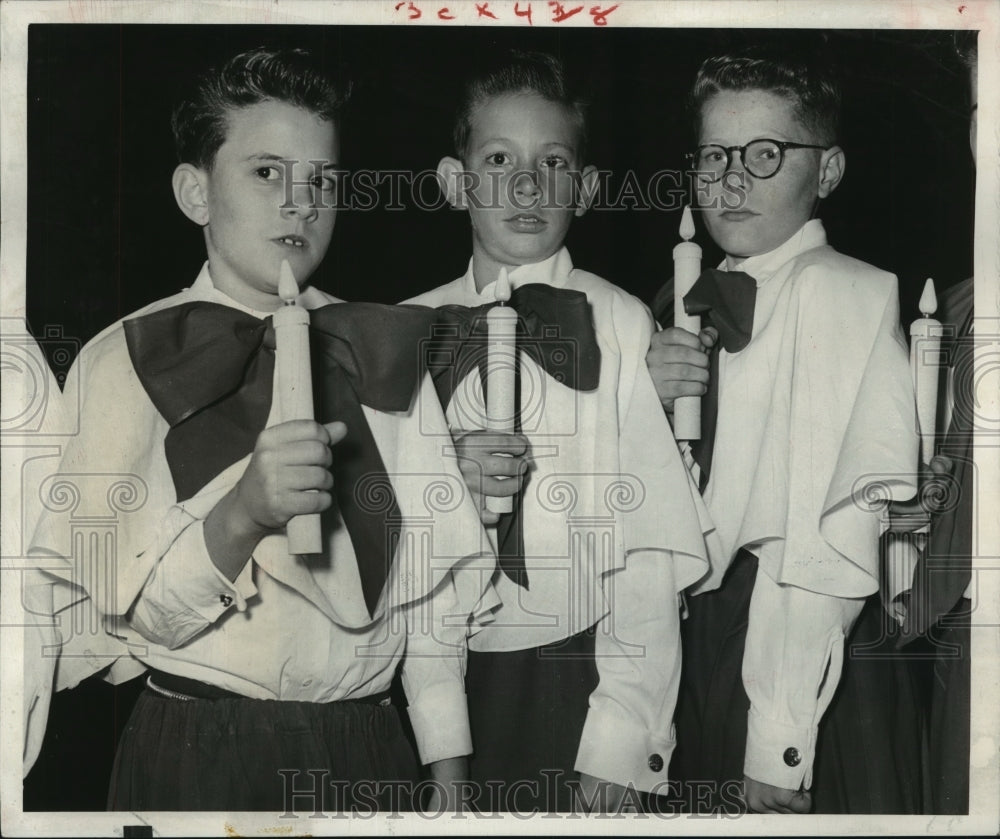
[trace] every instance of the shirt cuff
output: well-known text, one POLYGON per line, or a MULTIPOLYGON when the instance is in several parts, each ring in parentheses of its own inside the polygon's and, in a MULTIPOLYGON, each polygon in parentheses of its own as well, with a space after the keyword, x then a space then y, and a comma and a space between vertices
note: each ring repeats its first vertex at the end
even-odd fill
POLYGON ((473 752, 468 714, 468 708, 465 693, 449 685, 442 684, 428 687, 421 691, 419 700, 409 705, 408 712, 421 761, 426 765, 444 759, 469 755, 473 752))
POLYGON ((246 609, 246 600, 257 592, 252 579, 251 561, 247 563, 235 581, 231 582, 213 565, 205 544, 203 521, 197 520, 184 529, 172 543, 168 552, 161 557, 133 608, 129 622, 143 637, 172 649, 182 645, 216 621, 233 606, 242 611, 246 609))
POLYGON ((630 785, 640 792, 650 792, 661 787, 668 778, 667 771, 675 745, 674 730, 671 725, 670 739, 655 737, 643 727, 624 716, 592 708, 588 711, 574 770, 623 786, 630 785))
POLYGON ((797 727, 764 718, 751 707, 748 716, 748 729, 744 771, 745 775, 754 780, 784 789, 797 790, 811 787, 817 731, 816 727, 797 727))
POLYGON ((199 520, 192 524, 177 539, 170 551, 171 573, 171 587, 178 600, 210 622, 214 622, 233 605, 240 611, 246 611, 246 600, 257 592, 251 573, 252 562, 248 561, 235 580, 231 582, 219 570, 211 560, 204 538, 204 520, 199 520))

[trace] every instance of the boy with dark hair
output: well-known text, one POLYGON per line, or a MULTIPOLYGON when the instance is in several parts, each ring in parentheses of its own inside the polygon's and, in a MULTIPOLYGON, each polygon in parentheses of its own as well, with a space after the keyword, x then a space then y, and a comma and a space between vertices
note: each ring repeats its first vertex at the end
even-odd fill
POLYGON ((323 76, 306 52, 257 50, 241 54, 202 78, 194 96, 178 108, 173 121, 179 156, 172 187, 180 210, 203 229, 208 258, 193 286, 113 325, 88 344, 78 360, 82 432, 67 447, 32 549, 56 580, 56 614, 82 598, 92 599, 109 633, 127 642, 129 655, 114 667, 149 678, 119 745, 108 808, 139 810, 293 810, 295 792, 312 783, 327 809, 406 807, 419 770, 387 691, 405 650, 403 679, 421 758, 441 780, 470 749, 464 694, 465 621, 447 620, 491 606, 477 571, 465 571, 485 540, 473 504, 461 496, 446 509, 429 509, 428 491, 435 481, 462 490, 461 478, 420 427, 446 431, 442 414, 433 412, 433 387, 412 360, 434 314, 414 308, 345 304, 307 283, 327 251, 334 226, 342 89, 323 76), (277 285, 285 261, 299 284, 298 305, 310 309, 317 420, 282 420, 270 317, 282 304, 277 285), (77 513, 58 503, 70 490, 87 515, 100 508, 102 474, 116 481, 106 500, 117 512, 115 536, 103 555, 73 541, 77 513), (321 554, 292 556, 284 527, 293 516, 323 512, 321 554), (425 404, 419 421, 412 408, 418 394, 425 404))
MULTIPOLYGON (((916 459, 915 412, 894 276, 832 250, 815 214, 819 201, 833 193, 843 176, 846 156, 837 143, 838 88, 816 55, 761 48, 705 60, 692 90, 698 144, 693 156, 696 195, 707 231, 727 255, 721 271, 705 271, 685 299, 687 311, 703 313, 709 326, 697 336, 672 327, 655 335, 647 360, 664 406, 671 411, 675 397, 704 394, 703 439, 691 444, 691 461, 716 527, 708 539, 725 572, 700 581, 689 601, 690 616, 684 627, 684 674, 678 712, 677 777, 694 783, 744 780, 748 808, 761 812, 809 812, 818 725, 838 686, 847 634, 879 584, 879 515, 863 502, 862 487, 878 480, 890 498, 909 498, 916 459)), ((828 774, 819 784, 838 783, 828 774)))
POLYGON ((568 810, 578 805, 611 810, 638 805, 639 793, 664 788, 674 740, 672 717, 679 675, 678 592, 705 573, 704 542, 693 490, 643 362, 653 326, 649 312, 638 300, 600 278, 573 267, 564 241, 573 217, 583 215, 596 170, 583 164, 584 108, 567 87, 560 63, 545 54, 506 53, 468 82, 455 133, 457 157, 443 157, 437 169, 450 204, 468 211, 472 228, 472 257, 466 275, 412 300, 441 308, 442 318, 456 327, 452 365, 437 373, 450 384, 439 388, 466 480, 477 496, 514 496, 512 514, 484 513, 501 558, 493 580, 502 601, 494 622, 471 636, 467 684, 474 749, 470 776, 479 786, 478 807, 522 812, 568 810), (519 317, 519 434, 484 432, 486 407, 477 364, 462 363, 472 351, 479 322, 509 282, 511 306, 519 317), (578 772, 581 798, 574 799, 578 772))

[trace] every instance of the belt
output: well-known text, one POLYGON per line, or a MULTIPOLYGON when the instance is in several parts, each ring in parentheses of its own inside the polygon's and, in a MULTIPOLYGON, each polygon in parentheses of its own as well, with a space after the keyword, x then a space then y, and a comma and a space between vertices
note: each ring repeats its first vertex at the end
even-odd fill
MULTIPOLYGON (((214 701, 222 699, 246 699, 251 698, 201 681, 149 668, 146 686, 161 696, 183 701, 202 700, 214 701)), ((385 691, 367 696, 336 701, 349 702, 380 706, 392 705, 390 693, 385 691)))

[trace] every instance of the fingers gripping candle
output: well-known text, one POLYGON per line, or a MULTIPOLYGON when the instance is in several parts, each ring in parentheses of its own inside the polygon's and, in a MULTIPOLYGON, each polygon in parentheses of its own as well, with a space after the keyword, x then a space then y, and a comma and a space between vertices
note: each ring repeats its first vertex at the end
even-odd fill
MULTIPOLYGON (((685 206, 679 231, 683 241, 673 249, 674 273, 674 326, 685 329, 696 334, 701 330, 700 317, 688 315, 685 311, 683 299, 700 274, 702 250, 696 243, 689 241, 694 237, 695 229, 690 207, 685 206)), ((679 440, 697 440, 701 438, 701 402, 699 396, 678 397, 674 403, 673 426, 675 438, 679 440)))
MULTIPOLYGON (((513 433, 515 429, 516 409, 515 378, 517 362, 516 339, 517 312, 505 303, 510 299, 511 288, 506 267, 500 269, 495 287, 495 298, 498 304, 487 312, 487 329, 486 424, 487 430, 508 433, 513 433)), ((493 513, 510 513, 512 509, 512 496, 501 497, 487 496, 486 508, 493 513)))
MULTIPOLYGON (((300 419, 313 419, 314 414, 309 343, 309 311, 295 303, 299 290, 289 263, 285 260, 281 265, 278 292, 284 303, 273 315, 275 338, 275 374, 277 378, 276 397, 278 401, 278 414, 282 422, 300 419)), ((297 515, 288 521, 286 529, 289 553, 293 555, 315 554, 322 552, 320 514, 297 515)))
POLYGON ((942 329, 939 321, 931 317, 937 310, 937 301, 933 280, 927 279, 918 306, 922 316, 911 324, 910 331, 911 340, 910 349, 911 370, 917 409, 917 415, 921 439, 921 456, 923 464, 929 463, 935 452, 935 428, 940 360, 940 348, 942 329))

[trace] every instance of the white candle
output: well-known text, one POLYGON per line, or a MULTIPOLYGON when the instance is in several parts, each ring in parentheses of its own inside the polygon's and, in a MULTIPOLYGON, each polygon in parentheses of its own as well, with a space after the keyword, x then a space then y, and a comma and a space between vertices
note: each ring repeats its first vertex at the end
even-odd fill
POLYGON ((934 454, 935 444, 935 428, 940 361, 941 323, 931 316, 937 311, 937 301, 933 280, 928 278, 918 305, 922 317, 912 323, 910 329, 911 342, 910 353, 911 366, 921 442, 921 456, 924 463, 929 463, 934 454))
MULTIPOLYGON (((515 429, 516 409, 515 378, 517 362, 516 339, 517 313, 513 308, 504 304, 509 300, 511 291, 507 268, 501 267, 495 287, 495 299, 500 304, 488 310, 487 317, 486 430, 508 433, 513 433, 515 429)), ((499 497, 487 496, 486 508, 493 513, 511 513, 513 497, 499 497)))
MULTIPOLYGON (((680 232, 683 241, 673 249, 674 275, 674 326, 679 327, 698 334, 701 328, 700 317, 688 315, 684 308, 683 298, 697 279, 701 272, 702 248, 692 241, 695 231, 693 220, 689 205, 683 209, 680 232)), ((673 427, 675 438, 679 440, 697 440, 701 438, 701 405, 700 396, 678 397, 674 402, 673 427)))
MULTIPOLYGON (((299 290, 289 263, 285 260, 281 265, 278 292, 284 303, 272 316, 275 333, 275 363, 277 414, 280 422, 314 418, 309 341, 309 315, 307 310, 295 303, 299 290)), ((293 555, 316 554, 322 552, 320 514, 298 515, 289 520, 286 529, 289 553, 293 555)))

